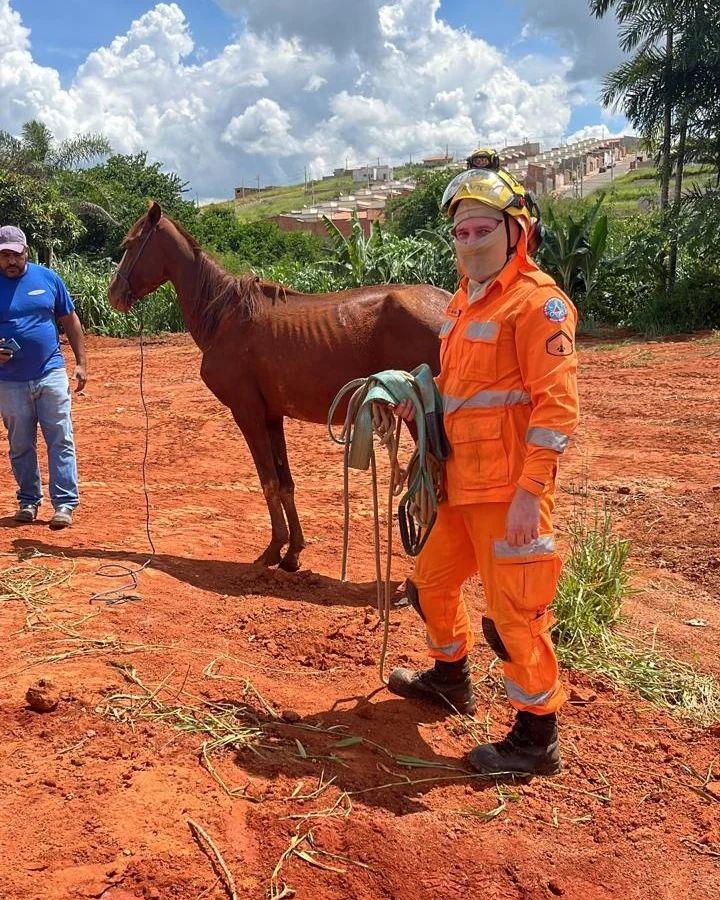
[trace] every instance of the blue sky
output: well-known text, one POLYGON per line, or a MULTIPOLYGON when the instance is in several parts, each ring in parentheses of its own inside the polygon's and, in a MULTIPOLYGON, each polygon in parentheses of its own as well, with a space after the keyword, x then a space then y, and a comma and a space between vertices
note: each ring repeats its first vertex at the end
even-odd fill
POLYGON ((78 0, 0 0, 0 84, 25 84, 25 92, 8 112, 0 107, 0 127, 11 131, 30 116, 43 118, 62 135, 63 129, 104 130, 123 153, 141 147, 176 167, 203 193, 227 191, 240 170, 259 171, 270 181, 291 180, 308 165, 312 170, 334 165, 346 156, 382 156, 392 160, 435 150, 443 141, 460 153, 477 140, 514 141, 526 136, 551 143, 585 128, 604 125, 614 132, 622 130, 623 120, 611 117, 595 102, 602 73, 619 59, 614 21, 595 22, 579 0, 461 0, 309 0, 178 0, 174 2, 78 0), (3 51, 3 35, 9 49, 25 44, 18 62, 3 51), (221 160, 234 167, 224 184, 216 167, 221 160), (149 105, 154 122, 146 122, 149 105))

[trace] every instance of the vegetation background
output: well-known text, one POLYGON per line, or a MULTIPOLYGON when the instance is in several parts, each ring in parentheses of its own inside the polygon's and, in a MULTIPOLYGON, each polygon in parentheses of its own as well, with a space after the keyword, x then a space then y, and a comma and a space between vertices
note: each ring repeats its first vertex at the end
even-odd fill
MULTIPOLYGON (((613 8, 620 23, 620 41, 628 59, 604 79, 603 103, 623 110, 655 164, 617 179, 609 190, 583 199, 541 198, 546 235, 536 261, 554 276, 579 307, 583 330, 617 327, 653 334, 720 328, 720 217, 720 4, 694 0, 588 0, 588 14, 603 17, 613 8)), ((419 182, 414 194, 389 202, 387 221, 366 237, 357 221, 346 239, 328 221, 326 238, 281 231, 269 217, 311 200, 337 196, 350 187, 348 178, 327 179, 319 184, 272 188, 241 201, 200 207, 187 198, 187 187, 179 174, 165 171, 160 162, 149 162, 146 153, 115 155, 103 135, 83 135, 58 143, 43 122, 31 121, 16 136, 0 131, 0 220, 22 225, 40 261, 53 265, 66 280, 85 327, 105 335, 133 334, 140 326, 140 315, 120 316, 107 305, 106 288, 120 254, 121 238, 154 198, 233 273, 249 271, 304 291, 332 291, 374 282, 428 282, 453 291, 457 280, 448 225, 438 204, 449 175, 447 171, 423 172, 421 167, 406 167, 401 174, 414 174, 419 182)), ((165 285, 142 305, 142 327, 147 331, 177 331, 184 327, 172 286, 165 285)))

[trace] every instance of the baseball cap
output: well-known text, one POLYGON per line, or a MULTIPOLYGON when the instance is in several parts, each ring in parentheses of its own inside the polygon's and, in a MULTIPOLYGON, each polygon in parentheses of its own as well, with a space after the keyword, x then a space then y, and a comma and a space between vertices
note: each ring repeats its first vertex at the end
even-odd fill
POLYGON ((10 250, 21 254, 27 247, 27 240, 25 234, 20 228, 12 225, 5 225, 0 227, 0 250, 10 250))

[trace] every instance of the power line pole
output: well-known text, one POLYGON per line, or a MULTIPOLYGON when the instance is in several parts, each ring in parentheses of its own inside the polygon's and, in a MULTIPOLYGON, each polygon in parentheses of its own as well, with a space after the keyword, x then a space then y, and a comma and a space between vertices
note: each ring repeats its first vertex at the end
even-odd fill
POLYGON ((260 179, 261 177, 259 173, 256 177, 257 185, 257 190, 259 193, 260 189, 260 179))

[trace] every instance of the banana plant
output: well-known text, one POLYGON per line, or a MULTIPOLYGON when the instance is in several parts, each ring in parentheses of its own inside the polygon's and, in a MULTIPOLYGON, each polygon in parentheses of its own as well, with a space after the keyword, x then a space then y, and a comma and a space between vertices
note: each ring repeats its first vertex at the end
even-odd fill
POLYGON ((589 300, 598 286, 597 273, 607 248, 608 228, 607 215, 601 212, 605 194, 600 194, 591 207, 577 220, 570 216, 565 219, 558 216, 551 206, 545 213, 545 238, 539 254, 540 265, 555 277, 561 287, 571 298, 589 300))

